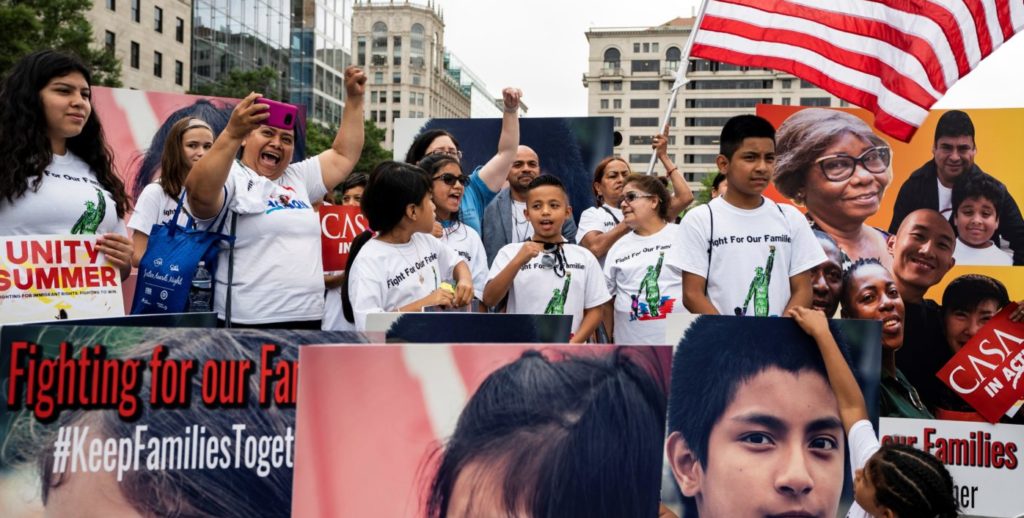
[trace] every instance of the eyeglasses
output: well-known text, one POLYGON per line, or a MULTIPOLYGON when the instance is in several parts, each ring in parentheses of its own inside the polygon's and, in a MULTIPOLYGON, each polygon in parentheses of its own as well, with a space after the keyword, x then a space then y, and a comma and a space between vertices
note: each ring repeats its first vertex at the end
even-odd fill
POLYGON ((657 196, 653 194, 646 194, 635 191, 631 191, 624 194, 623 197, 624 201, 631 203, 635 202, 638 198, 652 198, 657 196))
POLYGON ((433 155, 443 155, 453 157, 461 160, 463 155, 462 151, 457 149, 451 148, 439 148, 427 153, 428 156, 433 155))
POLYGON ((454 186, 457 181, 461 182, 464 187, 469 184, 470 176, 465 174, 461 174, 457 175, 452 173, 444 173, 440 175, 432 178, 432 180, 440 180, 445 184, 449 186, 454 186))
POLYGON ((873 174, 880 174, 886 172, 890 166, 892 154, 891 148, 884 146, 878 146, 869 149, 856 158, 848 155, 830 155, 819 158, 815 162, 819 167, 827 180, 835 182, 844 181, 852 176, 858 163, 866 170, 873 174))

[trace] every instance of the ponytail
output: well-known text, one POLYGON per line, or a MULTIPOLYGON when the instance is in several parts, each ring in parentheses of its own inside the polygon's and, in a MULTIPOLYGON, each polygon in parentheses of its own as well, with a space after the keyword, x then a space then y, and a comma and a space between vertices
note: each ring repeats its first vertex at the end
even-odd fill
POLYGON ((349 293, 349 276, 356 257, 363 246, 372 238, 373 234, 371 230, 366 230, 357 235, 350 246, 349 253, 345 267, 345 271, 342 282, 341 293, 343 315, 348 323, 354 323, 354 315, 349 293))

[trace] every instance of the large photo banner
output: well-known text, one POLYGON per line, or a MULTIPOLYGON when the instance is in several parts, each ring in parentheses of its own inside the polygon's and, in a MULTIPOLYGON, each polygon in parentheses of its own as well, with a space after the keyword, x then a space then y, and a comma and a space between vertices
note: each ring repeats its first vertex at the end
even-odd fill
POLYGON ((63 326, 5 326, 0 329, 0 445, 0 508, 5 516, 78 516, 83 508, 95 516, 167 516, 282 517, 290 514, 296 442, 295 406, 297 399, 299 347, 308 344, 366 342, 360 334, 343 332, 63 326))
MULTIPOLYGON (((777 126, 776 171, 769 194, 779 202, 793 203, 804 211, 823 244, 836 252, 834 259, 847 272, 835 288, 821 289, 839 303, 838 317, 883 320, 883 357, 891 357, 893 368, 883 369, 880 434, 884 441, 902 442, 930 452, 945 464, 955 480, 958 504, 967 515, 1010 517, 1024 512, 1024 499, 1007 488, 1020 486, 1016 456, 1024 437, 1024 417, 1019 404, 996 412, 976 398, 958 392, 940 375, 962 366, 986 380, 990 369, 1014 358, 1013 339, 1000 351, 1005 357, 980 355, 968 360, 971 339, 992 338, 996 314, 1024 298, 1024 220, 1021 216, 1024 184, 1015 152, 1024 136, 1024 109, 934 110, 909 143, 899 142, 872 130, 872 115, 861 109, 826 109, 759 105, 756 111, 777 126)), ((1009 400, 1020 399, 1008 389, 999 396, 1009 400)), ((994 340, 984 347, 995 352, 994 340)))

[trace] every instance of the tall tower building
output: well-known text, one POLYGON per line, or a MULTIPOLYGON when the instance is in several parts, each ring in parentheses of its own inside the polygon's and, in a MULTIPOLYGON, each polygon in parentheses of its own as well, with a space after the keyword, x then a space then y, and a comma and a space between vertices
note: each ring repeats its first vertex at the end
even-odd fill
MULTIPOLYGON (((660 129, 677 69, 682 65, 682 52, 694 23, 695 18, 676 18, 660 26, 645 28, 591 28, 586 34, 589 44, 589 67, 582 80, 588 91, 588 114, 592 116, 610 116, 614 118, 614 127, 623 137, 622 144, 614 151, 627 160, 635 172, 645 172, 652 154, 651 139, 660 129)), ((756 103, 813 106, 846 106, 843 102, 811 84, 785 73, 763 68, 742 67, 703 59, 691 59, 685 64, 690 81, 678 95, 670 123, 669 154, 695 189, 706 174, 716 174, 715 160, 718 154, 718 139, 722 126, 731 116, 754 113, 756 103)))
POLYGON ((85 16, 93 27, 93 36, 96 42, 111 50, 121 61, 121 79, 124 87, 150 91, 183 92, 190 88, 190 80, 192 29, 192 0, 103 0, 94 2, 85 16))
POLYGON ((352 30, 351 21, 353 0, 292 0, 293 7, 291 24, 292 40, 289 81, 289 102, 306 106, 311 120, 335 126, 339 123, 345 100, 344 69, 352 63, 351 53, 352 30))

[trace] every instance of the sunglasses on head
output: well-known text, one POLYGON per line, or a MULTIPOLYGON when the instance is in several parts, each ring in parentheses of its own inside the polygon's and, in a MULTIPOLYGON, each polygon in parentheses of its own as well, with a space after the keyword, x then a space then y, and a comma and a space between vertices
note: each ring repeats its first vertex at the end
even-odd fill
POLYGON ((440 180, 445 184, 449 186, 454 186, 457 181, 461 182, 463 186, 468 185, 470 177, 469 175, 463 174, 443 173, 443 174, 433 177, 433 180, 440 180))
POLYGON ((653 194, 647 194, 634 191, 630 191, 623 195, 624 200, 630 203, 634 202, 638 199, 642 198, 646 198, 657 197, 653 194))
POLYGON ((427 153, 428 157, 430 155, 440 156, 439 155, 449 156, 457 159, 461 159, 463 155, 462 151, 457 149, 443 148, 439 148, 427 153))

